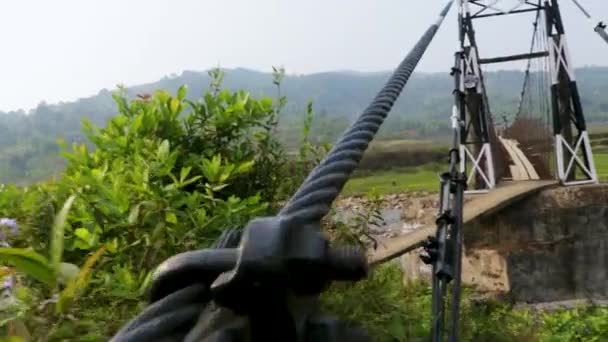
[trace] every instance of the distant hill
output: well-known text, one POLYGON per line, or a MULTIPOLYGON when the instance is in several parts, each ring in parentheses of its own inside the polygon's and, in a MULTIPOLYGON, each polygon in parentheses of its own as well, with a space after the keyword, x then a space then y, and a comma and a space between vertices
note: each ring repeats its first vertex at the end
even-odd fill
MULTIPOLYGON (((80 130, 81 119, 85 117, 98 125, 104 125, 107 119, 115 114, 116 110, 109 90, 103 89, 97 95, 71 102, 50 105, 42 103, 28 113, 21 111, 0 113, 0 182, 22 179, 40 179, 46 177, 50 169, 61 169, 61 163, 57 161, 55 140, 59 135, 70 141, 83 139, 80 130)), ((364 109, 390 75, 389 71, 370 73, 342 71, 302 75, 288 75, 283 81, 282 92, 289 100, 284 112, 284 129, 296 122, 301 121, 299 114, 303 113, 308 101, 313 101, 315 111, 322 119, 332 121, 334 125, 320 125, 326 138, 333 139, 364 109)), ((453 100, 452 94, 453 82, 448 72, 440 73, 417 73, 413 75, 402 96, 396 104, 389 120, 403 124, 390 126, 384 130, 402 130, 409 129, 413 132, 434 125, 429 132, 434 132, 446 125, 453 100)), ((608 121, 608 74, 608 68, 599 67, 577 69, 577 76, 588 121, 608 121)), ((485 74, 493 112, 497 115, 509 114, 515 109, 524 73, 517 71, 499 71, 485 74)), ((209 85, 210 79, 206 72, 184 71, 181 75, 163 78, 157 82, 127 87, 127 93, 130 97, 158 89, 165 89, 173 92, 181 85, 188 84, 190 98, 201 96, 209 85)), ((277 96, 271 73, 240 69, 225 70, 224 86, 233 89, 245 89, 256 95, 277 96)))

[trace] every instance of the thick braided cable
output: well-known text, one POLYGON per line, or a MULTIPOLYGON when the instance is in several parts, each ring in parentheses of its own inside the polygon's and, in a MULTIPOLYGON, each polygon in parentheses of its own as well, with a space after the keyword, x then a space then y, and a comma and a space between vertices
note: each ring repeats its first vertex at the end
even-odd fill
POLYGON ((333 202, 337 197, 352 173, 356 168, 365 151, 392 108, 415 68, 431 42, 454 1, 450 1, 441 13, 437 21, 428 29, 415 46, 398 67, 385 85, 356 121, 346 132, 326 157, 310 174, 279 214, 293 218, 297 218, 306 222, 317 222, 328 213, 333 202))

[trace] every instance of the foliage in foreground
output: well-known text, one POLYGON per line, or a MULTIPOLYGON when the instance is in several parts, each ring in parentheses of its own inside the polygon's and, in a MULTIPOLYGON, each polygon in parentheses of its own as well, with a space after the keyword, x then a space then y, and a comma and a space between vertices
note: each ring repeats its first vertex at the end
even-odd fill
POLYGON ((10 185, 3 188, 0 194, 0 214, 20 224, 20 234, 8 237, 7 244, 16 248, 0 248, 0 260, 13 267, 3 269, 16 283, 4 289, 15 297, 14 303, 6 303, 4 313, 14 311, 0 323, 27 316, 26 329, 33 332, 35 341, 66 331, 61 325, 73 326, 72 317, 82 317, 86 322, 95 308, 119 309, 132 314, 143 298, 153 268, 165 258, 183 251, 205 247, 228 227, 241 227, 252 218, 270 212, 269 204, 276 201, 285 160, 284 153, 273 133, 283 98, 277 103, 271 98, 254 99, 244 91, 233 92, 220 89, 221 73, 213 71, 213 84, 203 97, 196 101, 186 100, 186 87, 180 88, 175 96, 161 90, 128 102, 122 92, 114 95, 119 113, 108 122, 105 128, 98 128, 85 120, 84 131, 95 150, 90 151, 85 144, 73 144, 71 151, 62 152, 67 161, 66 171, 55 181, 22 188, 10 185), (69 265, 69 272, 60 272, 60 265, 69 265), (77 300, 90 307, 70 305, 77 300), (65 273, 70 277, 68 281, 59 282, 65 273))
MULTIPOLYGON (((431 292, 428 285, 421 283, 403 285, 403 275, 397 263, 391 263, 379 267, 373 271, 367 280, 354 284, 334 284, 329 291, 323 294, 323 303, 326 310, 353 323, 364 327, 373 337, 375 341, 428 341, 430 328, 431 292)), ((594 307, 582 307, 570 310, 560 310, 552 312, 537 312, 530 309, 517 309, 507 304, 491 301, 474 301, 471 289, 465 289, 463 296, 461 310, 460 336, 462 341, 530 342, 539 341, 553 342, 564 341, 604 341, 608 339, 608 308, 594 307)))

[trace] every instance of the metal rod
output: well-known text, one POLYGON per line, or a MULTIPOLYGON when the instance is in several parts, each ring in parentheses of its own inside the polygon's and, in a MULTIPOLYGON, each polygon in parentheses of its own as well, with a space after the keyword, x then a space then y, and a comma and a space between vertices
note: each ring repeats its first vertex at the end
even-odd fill
POLYGON ((460 313, 461 285, 462 258, 463 242, 463 219, 462 215, 463 211, 465 186, 464 181, 465 180, 464 175, 460 174, 458 175, 454 175, 461 179, 457 181, 454 197, 454 209, 453 213, 455 221, 452 226, 455 241, 454 256, 455 261, 454 274, 452 293, 451 327, 450 342, 457 342, 459 334, 458 332, 460 313))
POLYGON ((453 258, 454 262, 453 277, 454 283, 452 291, 451 330, 449 337, 449 342, 458 342, 458 331, 460 312, 460 295, 462 254, 463 234, 462 236, 463 219, 464 193, 466 185, 466 170, 459 170, 457 166, 459 162, 460 154, 455 152, 458 150, 460 138, 460 129, 461 123, 458 119, 460 116, 459 110, 464 110, 466 105, 464 95, 460 87, 461 70, 458 69, 459 61, 463 56, 459 53, 455 53, 455 66, 453 70, 453 74, 455 87, 454 92, 454 103, 452 118, 453 140, 453 145, 450 157, 450 180, 451 184, 450 188, 454 193, 451 212, 453 220, 451 227, 452 240, 455 245, 453 249, 453 258))
POLYGON ((588 19, 591 19, 591 17, 590 15, 582 5, 576 0, 572 0, 575 5, 579 8, 588 19))
POLYGON ((455 102, 450 120, 453 134, 452 145, 449 155, 449 171, 441 175, 441 180, 439 208, 439 215, 435 237, 436 252, 433 256, 433 272, 432 287, 433 291, 432 306, 431 341, 436 342, 443 341, 445 318, 445 302, 448 283, 452 280, 456 280, 452 292, 452 304, 449 340, 454 342, 458 341, 458 333, 459 309, 453 306, 459 306, 460 300, 460 277, 461 261, 459 256, 462 250, 462 237, 461 232, 464 189, 465 171, 459 168, 460 160, 459 146, 460 148, 462 123, 460 119, 460 111, 464 109, 464 94, 460 88, 461 80, 461 62, 464 57, 464 52, 457 52, 455 56, 455 66, 452 70, 455 87, 453 94, 455 102))
POLYGON ((512 11, 508 12, 504 12, 487 14, 482 14, 474 15, 470 18, 473 19, 487 18, 490 17, 501 16, 514 14, 518 14, 537 11, 542 10, 542 6, 538 8, 533 8, 517 10, 512 11))
POLYGON ((506 56, 480 59, 480 64, 488 64, 508 62, 520 60, 527 60, 537 58, 549 57, 549 53, 546 51, 539 51, 541 52, 536 52, 521 54, 506 56))

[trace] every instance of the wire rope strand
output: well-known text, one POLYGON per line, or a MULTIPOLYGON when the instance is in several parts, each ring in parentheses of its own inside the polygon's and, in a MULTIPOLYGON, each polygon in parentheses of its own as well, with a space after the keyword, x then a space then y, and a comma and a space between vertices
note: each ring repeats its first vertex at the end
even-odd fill
POLYGON ((418 63, 427 49, 452 5, 453 1, 450 1, 442 11, 437 22, 431 26, 397 68, 386 84, 376 96, 372 102, 363 112, 357 120, 345 133, 330 152, 310 174, 292 197, 279 213, 281 215, 297 218, 307 222, 317 222, 328 213, 333 202, 339 194, 352 173, 356 168, 365 151, 389 113, 418 63))

